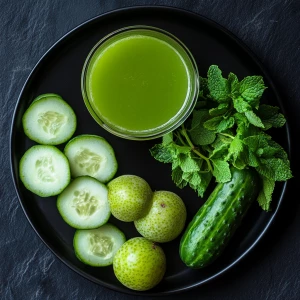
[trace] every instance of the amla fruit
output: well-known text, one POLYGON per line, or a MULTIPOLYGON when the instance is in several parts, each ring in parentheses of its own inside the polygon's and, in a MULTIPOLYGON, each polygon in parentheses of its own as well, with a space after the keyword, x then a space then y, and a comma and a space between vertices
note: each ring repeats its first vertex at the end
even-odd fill
POLYGON ((168 191, 155 191, 153 195, 152 204, 151 208, 147 215, 135 221, 134 223, 137 230, 142 236, 152 241, 162 243, 171 241, 175 239, 182 231, 185 225, 187 214, 185 205, 182 199, 176 194, 172 192, 168 191))
POLYGON ((144 216, 149 210, 153 193, 148 183, 142 178, 138 176, 134 175, 122 175, 115 178, 107 184, 108 190, 108 199, 110 206, 111 212, 114 217, 122 221, 126 222, 130 222, 138 219, 144 216))
POLYGON ((132 290, 143 291, 151 289, 161 281, 166 271, 166 257, 161 247, 154 243, 142 237, 136 237, 130 239, 123 244, 114 257, 113 262, 113 270, 118 280, 125 286, 132 290))

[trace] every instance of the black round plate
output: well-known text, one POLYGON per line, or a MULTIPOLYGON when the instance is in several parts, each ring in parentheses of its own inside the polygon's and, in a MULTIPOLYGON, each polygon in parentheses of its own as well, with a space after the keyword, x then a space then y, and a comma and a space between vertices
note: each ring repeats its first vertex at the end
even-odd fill
MULTIPOLYGON (((159 27, 168 31, 183 41, 193 54, 198 65, 200 75, 205 76, 209 66, 216 63, 226 76, 230 71, 237 74, 240 79, 248 75, 262 75, 268 88, 264 95, 264 102, 282 107, 280 97, 269 76, 256 57, 238 39, 225 29, 212 21, 190 12, 168 7, 132 7, 107 13, 82 24, 64 36, 44 55, 34 68, 26 82, 19 97, 15 111, 11 129, 11 165, 13 178, 21 205, 30 223, 38 235, 57 257, 72 269, 91 281, 120 292, 147 295, 162 295, 186 290, 198 286, 215 278, 229 269, 248 253, 260 239, 277 213, 286 188, 286 184, 277 184, 272 205, 272 211, 267 213, 254 204, 223 254, 215 263, 201 270, 193 270, 186 267, 180 259, 178 251, 180 237, 173 241, 162 245, 167 257, 167 270, 163 281, 153 289, 145 292, 136 292, 128 289, 120 284, 114 275, 112 267, 94 268, 83 264, 75 257, 72 244, 74 230, 63 221, 57 210, 55 197, 45 199, 34 195, 25 189, 18 177, 18 163, 25 150, 34 144, 24 134, 21 122, 22 114, 36 96, 43 93, 57 93, 70 103, 78 117, 78 127, 75 134, 94 134, 101 135, 109 141, 115 150, 119 165, 117 176, 123 174, 136 174, 147 180, 153 190, 170 190, 182 197, 186 204, 188 215, 187 223, 206 199, 200 199, 190 188, 178 189, 171 180, 170 165, 160 163, 153 159, 149 152, 150 147, 161 140, 141 142, 129 141, 113 136, 99 127, 89 114, 82 99, 80 87, 80 75, 86 57, 96 42, 107 34, 122 27, 132 25, 147 25, 159 27)), ((274 139, 289 151, 289 131, 287 126, 277 130, 274 139)), ((122 223, 111 217, 110 221, 120 227, 128 238, 139 236, 132 223, 122 223)))

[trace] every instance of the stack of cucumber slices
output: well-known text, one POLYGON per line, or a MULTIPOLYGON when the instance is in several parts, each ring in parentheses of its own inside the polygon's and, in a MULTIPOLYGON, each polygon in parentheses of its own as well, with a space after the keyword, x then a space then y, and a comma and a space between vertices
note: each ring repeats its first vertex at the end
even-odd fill
POLYGON ((117 171, 118 165, 113 148, 104 138, 96 135, 85 134, 73 136, 76 130, 77 122, 76 116, 70 105, 60 96, 56 94, 42 94, 36 98, 24 113, 22 120, 24 132, 28 138, 37 143, 26 151, 21 158, 19 166, 19 176, 26 189, 41 197, 56 196, 58 210, 63 219, 67 224, 76 229, 74 236, 74 248, 76 255, 83 263, 93 266, 104 266, 111 265, 116 252, 126 240, 124 234, 115 225, 107 223, 111 214, 110 208, 107 196, 108 192, 106 183, 112 179, 117 171), (64 149, 60 150, 64 143, 64 149))

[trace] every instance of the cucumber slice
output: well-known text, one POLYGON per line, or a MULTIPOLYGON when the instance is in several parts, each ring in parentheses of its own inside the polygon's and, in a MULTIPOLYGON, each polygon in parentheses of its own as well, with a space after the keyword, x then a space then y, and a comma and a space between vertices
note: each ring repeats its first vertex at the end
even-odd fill
POLYGON ((25 187, 32 192, 42 197, 54 196, 60 194, 65 187, 69 184, 71 176, 70 173, 70 169, 68 160, 64 154, 59 149, 54 146, 48 145, 35 145, 28 149, 21 158, 19 165, 19 176, 25 187))
POLYGON ((99 227, 107 222, 111 213, 107 196, 108 192, 107 187, 102 183, 91 177, 85 176, 78 177, 71 182, 57 198, 57 208, 64 221, 72 227, 79 229, 90 229, 99 227))
POLYGON ((64 151, 65 155, 67 156, 70 164, 71 172, 72 177, 84 176, 85 175, 90 176, 95 178, 101 182, 105 183, 112 179, 115 174, 117 170, 118 166, 114 151, 110 144, 102 137, 94 135, 83 134, 75 137, 66 144, 64 151))
POLYGON ((126 240, 124 233, 115 226, 111 224, 107 223, 99 228, 90 230, 77 230, 75 233, 73 242, 75 253, 78 259, 84 263, 91 266, 98 267, 111 265, 114 257, 116 253, 126 240))
POLYGON ((53 145, 59 145, 69 140, 75 132, 77 124, 76 116, 71 106, 58 95, 54 94, 43 94, 36 98, 25 112, 22 119, 23 128, 26 135, 32 140, 40 144, 53 145))

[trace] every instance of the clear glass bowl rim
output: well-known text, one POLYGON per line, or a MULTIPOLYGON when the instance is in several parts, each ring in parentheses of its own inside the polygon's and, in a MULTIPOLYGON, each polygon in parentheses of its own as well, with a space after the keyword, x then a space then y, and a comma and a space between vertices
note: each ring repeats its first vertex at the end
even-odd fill
MULTIPOLYGON (((193 110, 197 101, 199 90, 199 76, 197 64, 191 52, 185 44, 179 39, 176 36, 165 30, 160 28, 146 25, 135 25, 133 26, 127 26, 116 30, 108 34, 99 40, 93 47, 86 58, 82 69, 81 78, 81 91, 84 102, 89 112, 96 122, 103 128, 109 132, 119 137, 132 140, 148 140, 158 138, 176 129, 189 117, 193 110), (104 42, 117 35, 129 31, 139 31, 138 30, 151 31, 160 33, 170 38, 178 44, 186 54, 186 56, 190 61, 193 70, 189 69, 189 75, 191 79, 191 91, 188 100, 184 102, 189 104, 182 110, 179 116, 177 115, 170 120, 173 122, 168 122, 159 127, 152 129, 154 130, 140 131, 122 131, 117 128, 114 128, 103 120, 96 114, 91 105, 86 88, 86 78, 89 65, 95 53, 104 42), (190 74, 192 70, 194 74, 190 74)), ((183 60, 186 61, 185 57, 183 60)))

